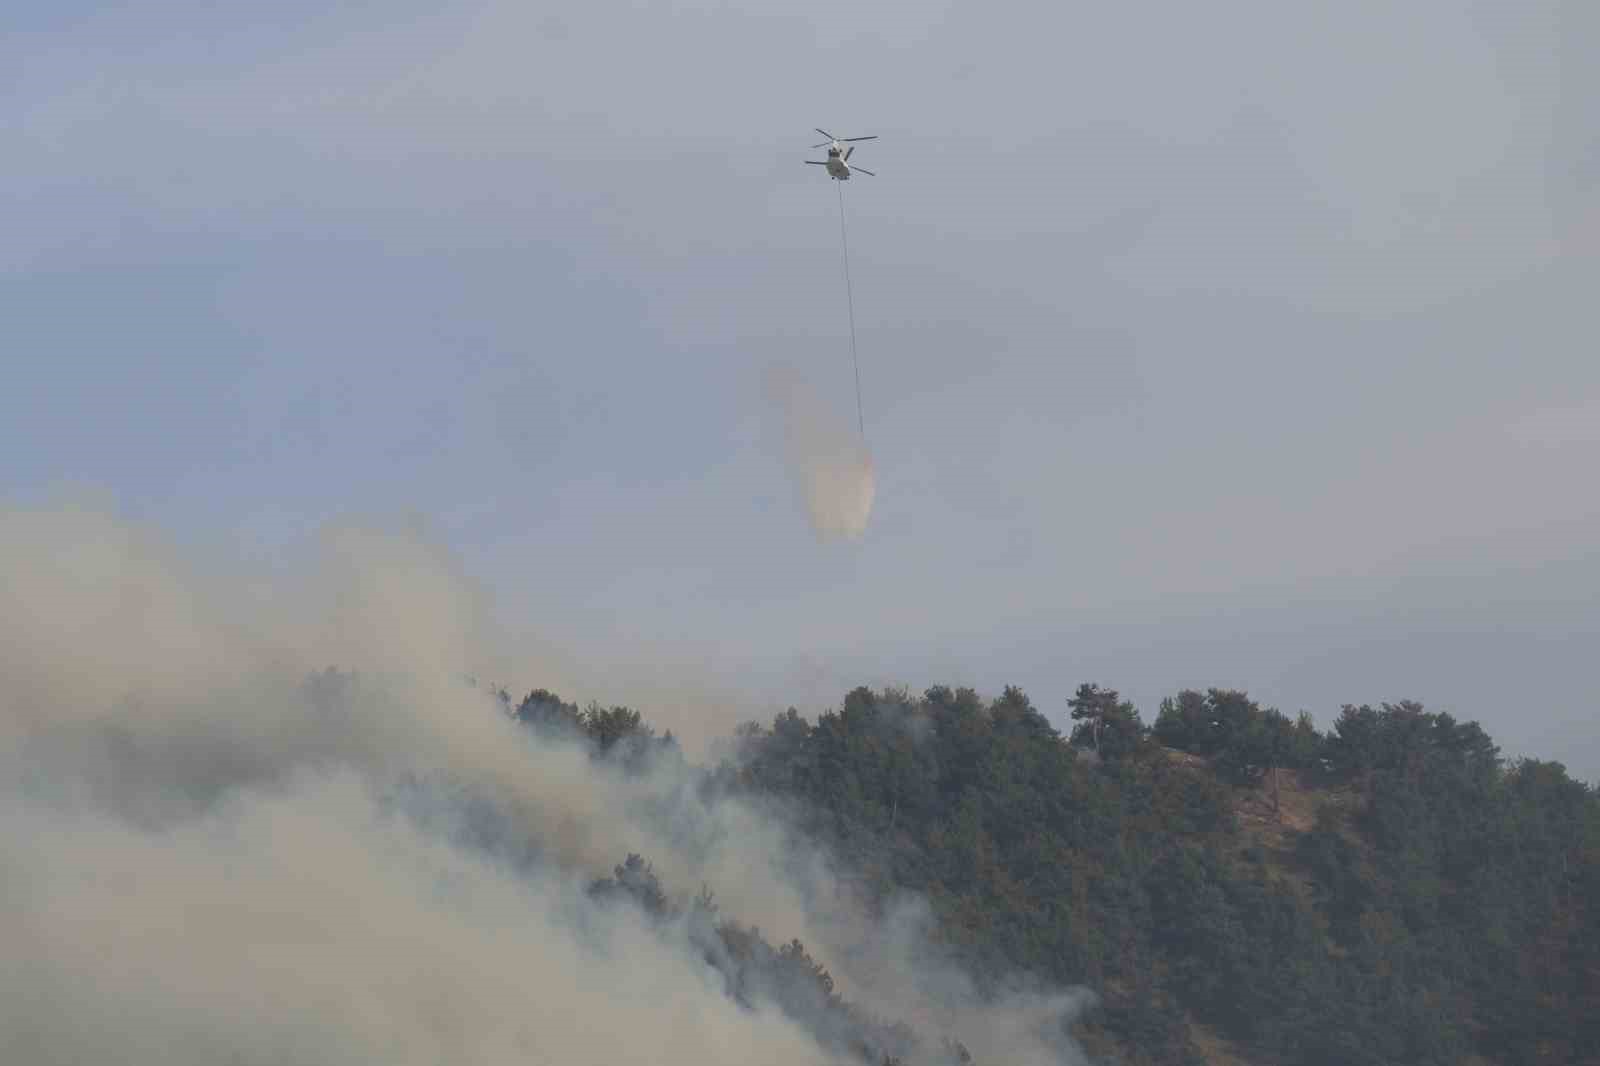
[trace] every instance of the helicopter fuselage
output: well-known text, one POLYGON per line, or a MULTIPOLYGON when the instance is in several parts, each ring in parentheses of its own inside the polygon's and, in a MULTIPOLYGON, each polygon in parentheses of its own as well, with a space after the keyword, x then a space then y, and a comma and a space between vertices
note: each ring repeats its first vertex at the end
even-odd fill
MULTIPOLYGON (((853 142, 846 148, 840 141, 819 128, 818 132, 830 137, 830 140, 810 147, 815 148, 827 147, 826 160, 806 160, 807 165, 824 165, 831 179, 843 181, 851 178, 853 169, 848 161, 856 146, 853 142)), ((877 139, 875 134, 871 136, 845 139, 847 141, 861 141, 877 139)), ((863 172, 871 175, 873 171, 863 170, 863 172)))

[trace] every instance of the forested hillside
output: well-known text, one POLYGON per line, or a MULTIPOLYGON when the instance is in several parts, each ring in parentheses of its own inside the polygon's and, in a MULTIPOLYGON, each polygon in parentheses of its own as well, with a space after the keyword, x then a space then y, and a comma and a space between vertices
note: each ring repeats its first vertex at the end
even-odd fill
MULTIPOLYGON (((938 939, 985 985, 1019 973, 1093 990, 1098 1004, 1074 1022, 1072 1035, 1096 1057, 1128 1063, 1564 1063, 1600 1061, 1600 794, 1553 761, 1506 761, 1481 727, 1411 704, 1347 707, 1326 734, 1230 690, 1184 691, 1165 701, 1151 724, 1114 691, 1083 684, 1070 702, 1074 729, 1065 737, 1015 688, 988 702, 970 690, 855 691, 813 723, 793 711, 737 731, 733 754, 705 771, 701 788, 779 805, 859 877, 867 898, 880 906, 908 891, 931 903, 938 939)), ((831 1040, 873 1062, 890 1061, 925 1039, 895 1022, 859 1017, 833 991, 825 966, 796 941, 776 949, 733 921, 717 918, 710 885, 694 905, 706 921, 705 952, 727 975, 731 996, 751 981, 787 982, 796 1017, 817 1018, 816 1000, 838 1020, 831 1040)), ((629 708, 579 710, 542 690, 506 710, 534 729, 587 733, 599 750, 642 759, 676 747, 629 708)), ((594 893, 627 896, 657 914, 672 909, 645 856, 631 856, 594 893)), ((942 1040, 952 1060, 968 1057, 957 1041, 942 1040)))

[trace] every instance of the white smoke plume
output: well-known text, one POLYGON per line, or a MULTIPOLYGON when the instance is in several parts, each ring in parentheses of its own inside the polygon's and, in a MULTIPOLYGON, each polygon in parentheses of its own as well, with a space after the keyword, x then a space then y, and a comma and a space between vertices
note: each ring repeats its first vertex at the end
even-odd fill
POLYGON ((31 805, 10 806, 0 825, 0 863, 7 891, 0 932, 8 946, 0 1024, 8 1063, 344 1063, 773 1062, 808 1065, 826 1060, 803 1030, 775 1014, 733 1011, 706 968, 620 911, 603 929, 584 926, 581 897, 568 884, 531 882, 383 815, 360 780, 336 773, 297 780, 287 789, 243 793, 204 816, 149 834, 105 816, 76 817, 31 805))
POLYGON ((865 532, 875 499, 875 476, 872 460, 856 428, 840 415, 791 367, 776 367, 768 372, 767 392, 784 417, 784 455, 801 493, 814 531, 820 540, 857 539, 865 532))
POLYGON ((504 661, 491 647, 485 600, 438 549, 415 536, 343 527, 324 536, 320 559, 295 578, 264 583, 201 570, 153 535, 89 509, 0 510, 0 944, 0 1061, 26 1066, 60 1063, 561 1063, 830 1064, 844 1062, 805 1025, 765 1002, 739 1005, 681 927, 654 928, 628 908, 601 908, 581 888, 632 852, 646 855, 675 895, 710 886, 723 913, 779 943, 798 936, 868 1010, 966 1040, 980 1061, 1049 1065, 1079 1061, 1058 1035, 1071 1003, 1026 999, 982 1007, 956 970, 929 954, 922 931, 901 921, 880 928, 852 906, 825 854, 797 840, 780 817, 739 802, 703 798, 684 768, 667 759, 643 775, 598 765, 578 746, 538 738, 462 675, 504 661))

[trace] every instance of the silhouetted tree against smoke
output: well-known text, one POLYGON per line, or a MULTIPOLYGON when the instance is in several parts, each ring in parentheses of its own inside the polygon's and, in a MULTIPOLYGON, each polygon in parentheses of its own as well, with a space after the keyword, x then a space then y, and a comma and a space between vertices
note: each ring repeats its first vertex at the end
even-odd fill
POLYGON ((651 864, 643 860, 638 854, 630 853, 624 863, 614 867, 614 876, 593 881, 588 890, 591 897, 602 900, 626 897, 652 917, 663 917, 668 911, 667 898, 651 864))
POLYGON ((913 1061, 943 1066, 944 1062, 971 1063, 971 1056, 959 1042, 944 1036, 935 1048, 905 1025, 877 1019, 846 1003, 835 990, 833 977, 822 963, 813 958, 798 938, 773 948, 756 929, 743 927, 735 921, 720 919, 713 893, 705 886, 685 906, 671 902, 651 863, 631 852, 624 862, 614 867, 613 876, 592 881, 587 892, 593 899, 631 904, 663 926, 685 922, 692 943, 700 947, 705 960, 722 974, 729 997, 747 1008, 768 1002, 811 1031, 820 1044, 839 1053, 853 1055, 870 1066, 906 1066, 913 1061))
POLYGON ((583 714, 577 706, 566 702, 550 691, 541 688, 534 690, 521 701, 513 715, 518 722, 533 729, 553 733, 575 735, 583 732, 585 723, 583 714))
POLYGON ((670 730, 659 737, 638 711, 622 706, 605 707, 592 700, 583 710, 543 688, 533 690, 511 714, 515 720, 544 736, 587 740, 598 757, 608 757, 630 768, 640 769, 651 758, 665 752, 678 753, 678 745, 670 730))

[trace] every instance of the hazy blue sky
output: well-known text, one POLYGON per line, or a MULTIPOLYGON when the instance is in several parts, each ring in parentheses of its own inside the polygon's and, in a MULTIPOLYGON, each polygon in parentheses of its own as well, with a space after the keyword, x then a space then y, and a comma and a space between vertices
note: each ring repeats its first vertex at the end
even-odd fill
POLYGON ((1556 757, 1600 780, 1600 354, 1595 343, 1600 243, 1600 7, 1587 0, 1302 3, 569 3, 91 4, 9 4, 0 35, 0 456, 0 494, 25 507, 70 484, 103 488, 122 513, 250 557, 274 552, 340 515, 421 516, 516 620, 530 620, 578 657, 625 656, 744 693, 756 714, 793 701, 812 713, 858 682, 1020 684, 1052 715, 1081 680, 1120 687, 1147 715, 1180 686, 1228 685, 1327 723, 1341 703, 1411 698, 1483 722, 1510 752, 1556 757), (796 369, 854 422, 835 189, 807 159, 815 125, 868 142, 846 195, 876 512, 860 543, 818 543, 785 468, 762 378, 776 365, 796 369))

